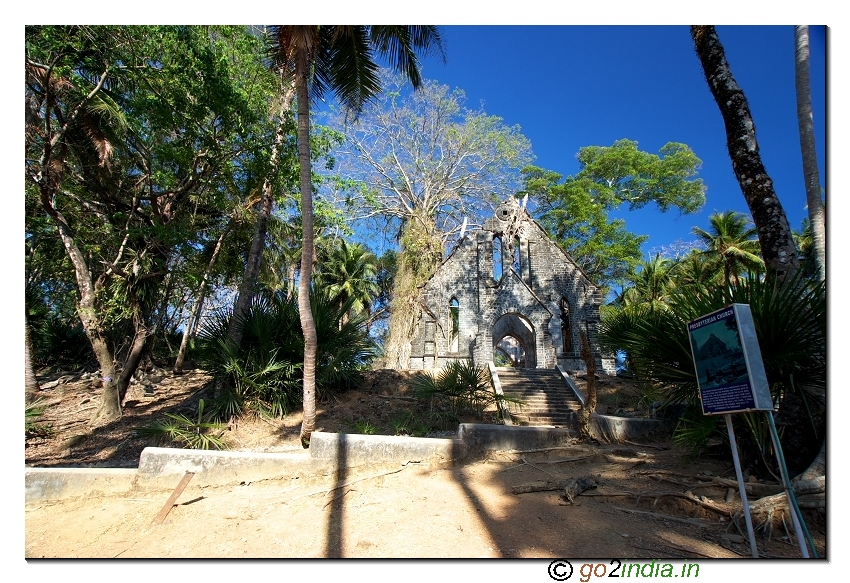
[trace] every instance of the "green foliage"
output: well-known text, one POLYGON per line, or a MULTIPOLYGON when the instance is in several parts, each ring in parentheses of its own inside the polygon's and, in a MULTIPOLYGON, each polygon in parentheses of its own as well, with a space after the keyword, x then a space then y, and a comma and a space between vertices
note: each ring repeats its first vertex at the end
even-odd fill
POLYGON ((756 228, 747 226, 748 220, 745 215, 731 210, 721 213, 714 213, 709 217, 710 229, 707 231, 695 226, 692 231, 705 246, 705 250, 699 253, 704 260, 706 269, 723 275, 723 281, 731 283, 737 280, 739 276, 746 272, 764 270, 764 263, 760 256, 760 249, 756 228))
POLYGON ((41 398, 25 405, 25 435, 27 438, 34 437, 47 437, 53 434, 53 430, 47 426, 39 422, 39 420, 46 410, 47 406, 41 398))
POLYGON ((429 399, 432 412, 451 415, 456 420, 462 414, 470 412, 481 418, 486 408, 500 401, 507 403, 522 403, 519 399, 503 396, 498 397, 491 386, 488 371, 467 361, 452 361, 435 376, 428 373, 420 373, 413 379, 412 386, 417 396, 429 399))
POLYGON ((150 425, 137 428, 134 433, 136 437, 150 437, 167 439, 190 449, 227 449, 227 444, 221 435, 228 429, 227 425, 204 418, 204 400, 200 399, 198 406, 197 419, 192 419, 182 414, 165 413, 167 419, 150 425))
MULTIPOLYGON (((215 413, 224 419, 249 413, 279 417, 301 404, 302 394, 303 341, 296 297, 287 298, 285 294, 278 292, 271 294, 260 294, 254 297, 244 322, 242 343, 236 347, 226 341, 231 311, 219 310, 208 317, 198 339, 199 360, 223 383, 222 395, 214 406, 215 413)), ((375 348, 365 331, 362 319, 354 317, 343 323, 345 316, 352 306, 350 301, 341 305, 321 293, 313 293, 311 302, 318 338, 316 382, 318 396, 347 388, 356 383, 357 373, 373 357, 375 348)))
POLYGON ((343 239, 334 238, 330 244, 319 246, 319 269, 316 273, 314 280, 317 285, 326 291, 329 296, 340 305, 350 301, 352 314, 367 315, 380 290, 377 280, 377 258, 361 244, 350 244, 343 239))
MULTIPOLYGON (((73 312, 74 305, 90 287, 99 289, 92 309, 85 311, 96 321, 86 325, 105 338, 115 360, 119 360, 133 334, 176 328, 169 319, 181 311, 187 289, 192 290, 210 240, 215 241, 234 207, 241 207, 266 176, 274 122, 267 113, 278 79, 265 66, 262 40, 240 26, 26 26, 26 153, 27 197, 26 232, 28 243, 27 281, 64 316, 73 312), (76 248, 86 264, 72 266, 56 233, 58 223, 67 223, 68 249, 76 248)), ((294 157, 293 139, 283 154, 294 157)))
POLYGON ((537 206, 537 215, 542 224, 563 249, 568 252, 589 278, 600 285, 609 286, 623 283, 628 273, 636 266, 642 255, 641 246, 649 237, 628 232, 624 219, 609 219, 609 206, 597 204, 591 191, 568 187, 566 183, 560 183, 562 175, 533 166, 528 166, 522 170, 525 181, 523 193, 528 193, 537 206))
POLYGON ((697 406, 691 405, 686 408, 675 429, 673 436, 673 441, 684 448, 688 459, 698 458, 706 449, 710 438, 718 433, 718 417, 702 415, 702 410, 697 406))
POLYGON ((30 324, 34 363, 60 369, 79 369, 94 360, 90 344, 82 327, 78 321, 69 322, 55 315, 49 315, 30 324))
MULTIPOLYGON (((662 387, 667 401, 698 405, 698 389, 686 323, 728 305, 727 292, 732 303, 748 304, 752 312, 756 333, 772 395, 781 415, 792 395, 806 403, 809 419, 797 417, 793 424, 814 425, 812 415, 825 410, 824 398, 826 383, 826 310, 825 287, 822 282, 813 283, 800 274, 782 284, 752 274, 730 286, 728 292, 720 286, 708 291, 685 287, 680 288, 665 301, 666 310, 652 309, 646 304, 607 309, 603 313, 599 339, 607 349, 625 351, 629 368, 639 379, 662 387), (797 383, 800 378, 805 378, 805 383, 797 383)), ((807 443, 794 443, 794 449, 817 449, 816 433, 809 432, 806 437, 807 443)), ((751 423, 747 428, 755 443, 764 445, 764 435, 757 435, 751 423)), ((752 459, 760 458, 762 453, 751 448, 747 455, 752 459)))
POLYGON ((360 434, 372 435, 376 433, 377 427, 367 420, 356 420, 353 425, 354 432, 360 434))
POLYGON ((638 150, 636 142, 624 139, 608 147, 587 146, 579 151, 580 172, 561 181, 560 174, 532 166, 523 169, 525 181, 524 192, 532 196, 537 206, 536 214, 546 228, 574 259, 591 280, 606 287, 624 283, 641 258, 641 246, 648 238, 630 233, 622 219, 608 220, 609 213, 626 203, 630 210, 640 208, 653 201, 662 212, 674 207, 685 213, 696 212, 705 202, 705 187, 700 179, 694 178, 701 162, 685 144, 669 143, 661 149, 660 156, 638 150))
POLYGON ((566 181, 567 193, 579 190, 590 192, 594 201, 607 207, 617 208, 621 203, 627 203, 630 210, 640 208, 654 201, 662 212, 674 207, 685 213, 697 212, 705 202, 705 187, 701 179, 694 178, 702 162, 687 145, 671 142, 661 148, 660 156, 639 150, 637 142, 622 138, 609 147, 592 146, 581 148, 577 156, 580 164, 580 172, 566 181))

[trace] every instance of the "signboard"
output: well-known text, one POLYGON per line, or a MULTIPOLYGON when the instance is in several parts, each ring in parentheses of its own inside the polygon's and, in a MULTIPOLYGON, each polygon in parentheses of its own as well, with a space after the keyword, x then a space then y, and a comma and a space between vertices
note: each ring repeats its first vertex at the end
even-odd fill
POLYGON ((757 340, 750 307, 746 304, 733 304, 718 311, 708 314, 688 323, 688 330, 697 376, 703 415, 713 415, 760 410, 773 411, 773 405, 757 340))

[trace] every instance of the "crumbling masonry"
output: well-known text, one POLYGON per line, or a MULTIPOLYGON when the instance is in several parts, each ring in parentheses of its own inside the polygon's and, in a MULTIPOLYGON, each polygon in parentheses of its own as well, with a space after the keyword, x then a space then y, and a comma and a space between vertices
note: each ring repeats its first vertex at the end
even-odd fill
POLYGON ((497 365, 527 368, 554 368, 557 363, 565 369, 584 370, 585 366, 580 356, 579 329, 586 330, 599 372, 615 374, 613 355, 601 354, 595 338, 602 293, 563 250, 549 238, 544 230, 513 197, 498 206, 494 217, 487 220, 481 229, 467 233, 420 291, 420 302, 423 312, 411 346, 410 369, 441 368, 450 361, 468 359, 481 366, 493 360, 497 365))

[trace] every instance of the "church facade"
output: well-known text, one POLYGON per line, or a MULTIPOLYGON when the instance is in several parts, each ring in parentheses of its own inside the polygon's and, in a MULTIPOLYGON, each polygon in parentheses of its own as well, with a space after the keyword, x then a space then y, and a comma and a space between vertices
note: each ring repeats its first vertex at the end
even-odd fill
POLYGON ((553 368, 557 365, 569 370, 585 370, 585 365, 580 356, 579 329, 587 332, 599 372, 615 374, 614 356, 602 354, 595 339, 602 293, 563 250, 549 238, 545 231, 515 198, 510 198, 498 207, 494 216, 486 221, 480 229, 466 233, 430 279, 422 286, 419 297, 422 315, 411 343, 410 369, 441 368, 450 361, 466 359, 482 366, 491 361, 497 365, 525 368, 553 368))

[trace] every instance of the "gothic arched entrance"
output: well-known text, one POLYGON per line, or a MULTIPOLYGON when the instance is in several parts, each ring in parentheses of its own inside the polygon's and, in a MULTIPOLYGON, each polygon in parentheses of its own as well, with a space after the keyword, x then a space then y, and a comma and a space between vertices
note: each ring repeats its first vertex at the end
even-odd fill
POLYGON ((508 313, 500 317, 494 324, 492 328, 493 352, 501 356, 512 366, 519 368, 536 368, 537 364, 536 353, 536 337, 534 327, 528 319, 516 313, 508 313))

